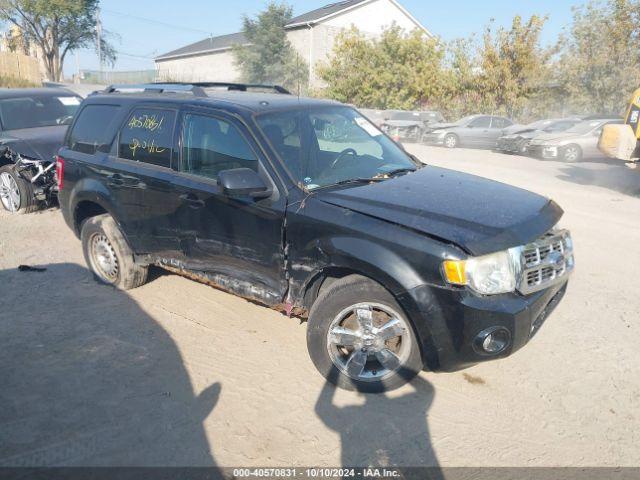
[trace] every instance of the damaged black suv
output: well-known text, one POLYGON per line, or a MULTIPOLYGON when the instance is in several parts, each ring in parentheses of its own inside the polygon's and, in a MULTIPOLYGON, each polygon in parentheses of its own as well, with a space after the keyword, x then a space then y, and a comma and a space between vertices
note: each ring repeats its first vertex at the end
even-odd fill
POLYGON ((57 159, 60 204, 66 222, 81 239, 87 263, 100 281, 126 290, 144 285, 149 267, 156 264, 290 314, 308 318, 308 350, 319 372, 341 387, 373 392, 396 388, 424 369, 452 371, 486 360, 508 356, 528 342, 563 296, 574 264, 570 234, 557 226, 563 211, 551 200, 517 188, 454 171, 422 165, 354 109, 335 102, 298 98, 281 89, 232 84, 154 85, 108 89, 84 100, 57 159))

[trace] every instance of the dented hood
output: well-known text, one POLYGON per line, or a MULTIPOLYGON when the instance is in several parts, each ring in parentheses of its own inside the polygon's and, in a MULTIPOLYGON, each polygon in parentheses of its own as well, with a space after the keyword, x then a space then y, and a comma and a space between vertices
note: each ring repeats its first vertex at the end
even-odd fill
POLYGON ((7 131, 0 134, 0 148, 3 146, 8 147, 15 152, 30 158, 48 161, 53 161, 53 159, 62 145, 68 126, 64 125, 56 126, 42 127, 14 130, 7 131))
POLYGON ((563 213, 560 207, 552 201, 528 191, 479 177, 450 170, 427 166, 414 173, 382 182, 339 190, 318 192, 315 196, 324 202, 403 226, 458 245, 472 255, 481 255, 528 243, 540 237, 558 222, 563 213))

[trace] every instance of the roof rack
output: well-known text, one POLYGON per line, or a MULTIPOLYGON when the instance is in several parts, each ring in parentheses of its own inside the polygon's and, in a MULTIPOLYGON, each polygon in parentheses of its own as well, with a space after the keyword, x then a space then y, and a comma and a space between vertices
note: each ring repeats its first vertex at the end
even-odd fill
POLYGON ((289 95, 291 94, 288 90, 281 86, 275 85, 251 84, 220 82, 200 82, 194 83, 167 82, 163 83, 135 84, 116 84, 108 87, 100 93, 120 93, 128 91, 142 91, 146 93, 191 93, 197 97, 209 97, 205 89, 223 89, 229 91, 240 91, 242 92, 267 90, 276 93, 289 95))

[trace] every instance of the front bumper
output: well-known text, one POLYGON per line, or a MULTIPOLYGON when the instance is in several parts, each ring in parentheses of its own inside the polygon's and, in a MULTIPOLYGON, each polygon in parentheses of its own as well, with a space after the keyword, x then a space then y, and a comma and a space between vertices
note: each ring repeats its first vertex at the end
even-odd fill
POLYGON ((446 135, 445 133, 425 133, 422 137, 422 143, 426 144, 435 145, 444 145, 444 139, 446 135))
POLYGON ((405 304, 413 305, 413 310, 410 314, 414 321, 423 348, 425 368, 433 370, 448 371, 456 371, 484 361, 507 357, 523 347, 537 332, 549 315, 556 307, 566 292, 568 279, 560 284, 527 296, 516 293, 493 296, 478 296, 465 289, 455 290, 425 286, 416 288, 406 293, 405 304), (510 343, 503 351, 494 355, 483 353, 473 346, 479 333, 495 327, 502 327, 510 332, 510 343))
POLYGON ((558 158, 562 147, 557 146, 543 145, 529 145, 527 149, 527 153, 532 156, 539 158, 549 159, 553 159, 558 158))

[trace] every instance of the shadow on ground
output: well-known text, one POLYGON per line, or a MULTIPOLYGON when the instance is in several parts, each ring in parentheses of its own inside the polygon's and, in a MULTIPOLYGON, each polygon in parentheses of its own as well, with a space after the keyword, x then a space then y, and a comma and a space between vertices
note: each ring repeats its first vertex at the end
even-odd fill
POLYGON ((352 467, 410 467, 425 466, 432 467, 429 472, 429 479, 436 480, 442 478, 436 455, 432 447, 427 414, 434 397, 434 387, 423 377, 417 375, 409 387, 409 393, 399 395, 394 393, 376 394, 362 394, 364 401, 362 405, 336 406, 334 400, 335 387, 328 383, 324 387, 317 400, 315 409, 318 416, 329 428, 340 434, 341 440, 341 465, 352 467))
POLYGON ((640 196, 640 170, 636 169, 631 169, 620 163, 613 163, 610 160, 608 163, 598 164, 589 163, 577 164, 569 164, 561 169, 562 174, 558 176, 559 179, 570 182, 582 185, 592 185, 607 188, 626 195, 635 196, 640 196))
POLYGON ((126 294, 97 284, 87 270, 75 264, 49 264, 45 273, 20 272, 16 269, 0 271, 0 380, 0 466, 215 466, 203 427, 203 420, 210 415, 221 393, 221 384, 215 383, 196 396, 178 349, 168 334, 126 294))

